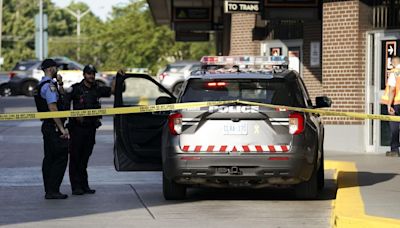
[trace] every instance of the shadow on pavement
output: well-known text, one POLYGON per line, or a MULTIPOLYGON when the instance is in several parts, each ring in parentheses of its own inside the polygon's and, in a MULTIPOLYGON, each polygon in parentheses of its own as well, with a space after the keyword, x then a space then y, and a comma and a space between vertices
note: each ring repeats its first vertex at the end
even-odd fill
MULTIPOLYGON (((258 189, 222 189, 204 188, 202 189, 193 189, 187 193, 189 193, 187 198, 192 201, 205 200, 258 200, 281 201, 300 201, 296 197, 292 188, 280 188, 258 189)), ((318 195, 317 200, 332 200, 336 198, 336 187, 335 182, 331 179, 325 179, 325 187, 318 195)))
POLYGON ((394 178, 394 177, 398 175, 397 173, 383 173, 361 172, 356 172, 340 171, 338 174, 338 180, 341 180, 341 183, 339 183, 339 187, 342 188, 352 187, 365 186, 369 186, 388 181, 394 178))

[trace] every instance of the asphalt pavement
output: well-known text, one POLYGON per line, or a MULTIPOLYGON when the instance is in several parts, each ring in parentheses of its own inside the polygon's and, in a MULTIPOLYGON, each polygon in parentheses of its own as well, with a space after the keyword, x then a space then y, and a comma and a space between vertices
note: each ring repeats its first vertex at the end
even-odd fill
MULTIPOLYGON (((293 191, 284 189, 248 190, 216 189, 190 189, 188 193, 188 199, 183 201, 165 201, 162 195, 161 172, 116 172, 113 166, 113 138, 112 117, 104 117, 102 126, 97 133, 96 143, 93 154, 89 163, 89 182, 97 191, 95 195, 72 196, 67 171, 61 189, 69 198, 65 200, 45 200, 41 174, 41 164, 43 156, 42 141, 40 130, 40 121, 4 121, 0 123, 0 226, 9 227, 171 227, 242 227, 246 226, 257 227, 329 227, 332 210, 332 202, 335 198, 336 187, 331 172, 327 170, 326 187, 317 200, 307 201, 295 199, 293 191)), ((0 111, 34 111, 33 98, 17 97, 0 98, 0 111)), ((102 101, 106 107, 112 107, 112 98, 102 101)))

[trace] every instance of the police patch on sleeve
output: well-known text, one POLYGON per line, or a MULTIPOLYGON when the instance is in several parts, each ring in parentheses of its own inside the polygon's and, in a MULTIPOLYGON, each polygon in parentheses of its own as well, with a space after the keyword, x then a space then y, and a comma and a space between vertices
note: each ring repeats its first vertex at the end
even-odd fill
POLYGON ((57 90, 56 86, 54 84, 50 84, 49 87, 52 92, 56 92, 57 90))

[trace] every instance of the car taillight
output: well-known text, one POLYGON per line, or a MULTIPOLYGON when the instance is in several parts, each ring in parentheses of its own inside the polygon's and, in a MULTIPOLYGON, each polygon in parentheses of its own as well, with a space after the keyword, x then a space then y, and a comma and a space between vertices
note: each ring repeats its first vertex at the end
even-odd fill
POLYGON ((296 135, 302 133, 304 129, 304 118, 303 114, 299 113, 293 113, 289 114, 289 133, 293 135, 296 135))
POLYGON ((11 79, 16 76, 16 73, 14 72, 9 72, 9 76, 8 74, 9 78, 10 79, 11 79))
POLYGON ((175 114, 171 114, 168 118, 168 123, 169 129, 171 134, 176 135, 178 135, 182 133, 182 114, 180 113, 173 113, 175 114))
POLYGON ((226 87, 227 85, 227 83, 225 82, 208 82, 207 85, 207 87, 226 87))
POLYGON ((168 76, 168 73, 164 72, 159 75, 159 79, 162 80, 167 76, 168 76))

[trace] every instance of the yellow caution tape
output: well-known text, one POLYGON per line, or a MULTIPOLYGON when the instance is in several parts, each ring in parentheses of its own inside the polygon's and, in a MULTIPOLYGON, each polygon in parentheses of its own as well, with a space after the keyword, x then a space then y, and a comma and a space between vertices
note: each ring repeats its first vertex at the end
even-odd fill
POLYGON ((14 113, 0 114, 0 121, 13 120, 29 120, 38 119, 61 118, 75 117, 92 116, 104 116, 108 115, 125 114, 137 113, 154 112, 162 111, 179 110, 184 109, 205 107, 235 103, 238 101, 215 101, 213 102, 201 102, 181 103, 162 105, 149 105, 145 106, 125 107, 98 109, 77 110, 69 111, 47 112, 36 112, 18 113, 14 113))
POLYGON ((262 107, 286 109, 292 111, 294 111, 312 113, 320 114, 326 116, 338 116, 351 117, 359 119, 376 119, 386 121, 393 121, 400 122, 400 116, 384 115, 374 114, 370 114, 351 112, 345 112, 335 111, 320 109, 316 109, 302 108, 285 106, 268 104, 254 102, 244 101, 239 101, 236 103, 258 106, 262 107))
POLYGON ((0 121, 13 120, 28 120, 37 119, 60 118, 92 116, 101 116, 122 114, 141 113, 150 112, 167 111, 214 106, 236 103, 237 104, 243 104, 278 109, 286 109, 292 111, 294 111, 319 114, 325 116, 336 116, 351 117, 359 119, 374 119, 386 121, 393 121, 400 122, 400 116, 382 115, 351 112, 342 112, 323 109, 314 109, 293 107, 260 103, 247 101, 235 100, 228 101, 197 102, 183 103, 179 103, 163 105, 152 105, 128 107, 124 107, 101 109, 95 109, 51 112, 38 112, 14 113, 0 114, 0 121))

